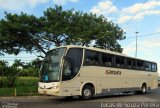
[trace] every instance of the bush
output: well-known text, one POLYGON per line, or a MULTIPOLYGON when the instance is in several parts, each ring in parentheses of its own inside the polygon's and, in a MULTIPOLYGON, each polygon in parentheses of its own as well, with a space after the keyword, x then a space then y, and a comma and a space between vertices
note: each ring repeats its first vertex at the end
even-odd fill
POLYGON ((13 67, 11 67, 7 68, 4 72, 5 77, 3 77, 3 80, 1 76, 1 87, 14 87, 15 86, 16 78, 18 77, 17 74, 18 73, 17 69, 13 67))
POLYGON ((16 82, 16 86, 37 86, 38 84, 38 77, 20 77, 18 78, 17 78, 16 82))
MULTIPOLYGON (((37 92, 38 84, 38 78, 36 77, 17 77, 15 83, 16 81, 15 87, 17 91, 17 96, 23 96, 34 95, 38 95, 38 90, 37 92)), ((14 96, 14 87, 10 88, 5 85, 4 86, 4 87, 0 89, 0 96, 14 96)), ((3 77, 3 80, 4 84, 7 84, 7 80, 8 81, 6 77, 3 77)), ((1 81, 1 76, 0 79, 1 81)))

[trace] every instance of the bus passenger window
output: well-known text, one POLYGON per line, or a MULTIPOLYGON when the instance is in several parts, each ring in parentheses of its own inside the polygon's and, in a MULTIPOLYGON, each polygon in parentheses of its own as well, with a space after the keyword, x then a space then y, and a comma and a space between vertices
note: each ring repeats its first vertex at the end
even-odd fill
POLYGON ((152 71, 155 71, 153 72, 157 71, 157 65, 154 63, 152 63, 152 71))
POLYGON ((123 67, 124 69, 125 65, 125 58, 124 57, 116 56, 115 61, 115 62, 116 67, 123 67))
POLYGON ((136 60, 133 60, 133 69, 137 69, 136 60))
POLYGON ((99 53, 94 51, 88 50, 86 50, 85 53, 84 65, 99 65, 99 53))
POLYGON ((128 58, 127 59, 127 68, 131 69, 132 67, 132 59, 128 58))
POLYGON ((144 68, 144 62, 139 60, 137 60, 137 69, 139 70, 143 70, 144 68))
POLYGON ((147 71, 151 71, 151 63, 147 62, 144 63, 145 69, 147 71))
POLYGON ((113 58, 114 56, 110 54, 108 54, 102 53, 102 65, 107 66, 109 67, 113 65, 113 58))

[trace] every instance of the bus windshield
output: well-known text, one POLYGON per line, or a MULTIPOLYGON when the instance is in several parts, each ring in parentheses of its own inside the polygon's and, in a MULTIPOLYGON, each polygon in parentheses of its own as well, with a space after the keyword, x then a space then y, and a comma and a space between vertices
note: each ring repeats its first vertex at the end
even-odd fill
POLYGON ((45 58, 42 64, 40 72, 40 81, 43 82, 55 82, 60 80, 60 67, 62 56, 64 55, 65 49, 66 48, 56 48, 58 49, 54 49, 52 50, 47 53, 45 58))

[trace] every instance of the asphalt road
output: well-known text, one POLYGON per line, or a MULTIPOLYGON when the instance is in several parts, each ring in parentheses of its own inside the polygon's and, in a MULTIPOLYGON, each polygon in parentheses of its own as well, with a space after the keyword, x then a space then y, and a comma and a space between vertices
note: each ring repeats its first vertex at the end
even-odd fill
POLYGON ((91 100, 81 100, 77 97, 75 97, 72 99, 68 99, 61 97, 47 96, 29 97, 17 97, 15 98, 11 97, 3 98, 5 97, 0 98, 0 108, 118 108, 137 108, 141 107, 148 108, 148 107, 153 108, 160 108, 160 86, 158 89, 149 92, 149 93, 142 95, 144 94, 135 94, 131 93, 125 94, 118 94, 102 96, 96 96, 91 100), (6 106, 8 107, 5 107, 6 106))

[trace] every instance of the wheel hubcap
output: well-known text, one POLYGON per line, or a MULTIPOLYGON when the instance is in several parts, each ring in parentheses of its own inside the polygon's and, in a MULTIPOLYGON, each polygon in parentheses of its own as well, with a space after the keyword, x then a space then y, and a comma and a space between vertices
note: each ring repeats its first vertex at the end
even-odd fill
POLYGON ((88 97, 91 95, 91 91, 89 89, 85 89, 84 91, 84 95, 88 97))
POLYGON ((144 93, 146 92, 146 88, 144 86, 142 89, 143 94, 144 93))

